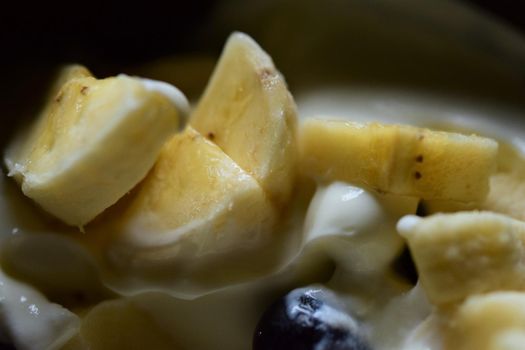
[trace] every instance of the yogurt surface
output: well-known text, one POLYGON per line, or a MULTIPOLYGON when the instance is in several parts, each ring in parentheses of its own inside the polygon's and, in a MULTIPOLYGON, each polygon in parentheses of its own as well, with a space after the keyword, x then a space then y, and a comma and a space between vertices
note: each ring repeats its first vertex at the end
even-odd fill
MULTIPOLYGON (((422 24, 423 18, 435 18, 435 7, 428 7, 425 17, 419 17, 415 9, 422 6, 395 10, 394 24, 409 18, 402 26, 389 25, 394 34, 379 28, 392 6, 381 0, 379 10, 372 9, 364 2, 352 1, 347 5, 327 6, 314 12, 315 3, 307 0, 302 7, 289 7, 297 2, 287 1, 281 6, 298 9, 301 15, 290 26, 285 17, 274 16, 271 25, 253 31, 262 38, 261 43, 288 77, 302 118, 316 117, 349 119, 355 121, 375 121, 467 130, 508 142, 523 154, 525 150, 525 107, 515 102, 524 91, 522 70, 525 47, 523 40, 499 26, 466 12, 453 16, 451 28, 422 24), (491 33, 484 51, 482 43, 471 39, 464 27, 479 28, 480 24, 491 33), (292 30, 285 38, 296 38, 293 51, 275 35, 284 24, 292 30), (440 88, 424 88, 412 82, 426 82, 425 73, 439 81, 440 88), (457 82, 451 79, 453 72, 439 73, 447 64, 442 57, 454 57, 449 69, 459 74, 457 82), (331 25, 318 20, 337 10, 341 13, 331 25), (458 89, 468 90, 478 83, 482 93, 457 94, 458 89), (380 49, 355 44, 362 32, 361 44, 369 39, 380 49), (408 84, 399 84, 395 71, 407 75, 408 84), (309 41, 298 35, 312 32, 313 28, 320 28, 309 41), (411 71, 409 57, 416 51, 418 60, 411 71), (294 52, 308 52, 311 56, 299 61, 294 52), (509 50, 496 43, 503 36, 509 44, 509 50), (420 48, 401 52, 415 42, 422 44, 420 48), (495 98, 486 98, 493 84, 495 98), (387 77, 384 82, 373 81, 379 76, 387 77), (451 93, 441 87, 448 84, 452 86, 451 93), (327 37, 334 39, 327 44, 321 39, 327 37), (308 22, 315 16, 317 27, 308 22), (500 97, 510 90, 512 97, 500 97), (349 14, 346 6, 358 11, 349 14), (418 33, 412 29, 419 27, 425 29, 418 33), (334 55, 342 45, 341 56, 334 55), (475 76, 482 70, 486 76, 475 76), (358 57, 347 61, 352 54, 358 57)), ((404 242, 396 232, 395 224, 402 215, 415 213, 417 200, 410 198, 381 198, 348 184, 326 184, 315 192, 315 184, 306 185, 304 193, 297 195, 284 230, 290 237, 284 242, 281 256, 269 258, 269 269, 232 285, 182 293, 147 291, 103 303, 119 303, 132 305, 147 316, 154 328, 167 335, 167 341, 184 348, 215 349, 218 343, 229 350, 250 348, 254 329, 260 316, 271 302, 294 288, 315 285, 331 288, 340 297, 348 311, 360 319, 374 349, 441 350, 437 320, 428 317, 432 310, 420 288, 387 273, 386 268, 401 250, 404 242), (377 244, 388 239, 389 245, 377 244)), ((17 334, 33 334, 37 339, 34 344, 48 344, 51 349, 70 339, 65 349, 82 349, 82 335, 78 333, 78 317, 83 317, 90 308, 125 293, 105 283, 97 265, 88 252, 68 235, 77 235, 50 219, 18 191, 4 173, 0 176, 0 235, 2 239, 1 264, 12 277, 38 287, 48 296, 67 304, 78 316, 45 299, 39 292, 24 290, 16 281, 0 290, 0 296, 4 303, 2 324, 16 324, 17 334), (29 309, 20 300, 30 294, 42 320, 65 320, 67 326, 62 334, 55 334, 47 322, 34 323, 29 309), (83 302, 71 301, 69 297, 79 290, 84 291, 83 302)), ((276 10, 261 5, 261 19, 276 10)), ((0 271, 0 277, 9 284, 12 279, 0 271)), ((152 89, 164 91, 163 85, 150 85, 152 89)), ((445 9, 456 8, 447 2, 445 9)), ((115 332, 126 332, 116 326, 115 332)))

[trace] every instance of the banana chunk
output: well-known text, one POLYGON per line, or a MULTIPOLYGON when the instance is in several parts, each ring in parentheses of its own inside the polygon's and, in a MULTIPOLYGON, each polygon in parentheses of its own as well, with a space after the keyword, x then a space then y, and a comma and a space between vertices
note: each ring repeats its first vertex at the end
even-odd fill
MULTIPOLYGON (((135 349, 149 349, 162 350, 177 349, 176 344, 169 334, 161 330, 152 317, 146 312, 135 306, 132 300, 126 299, 118 299, 104 302, 97 305, 83 318, 78 337, 78 342, 85 346, 79 348, 102 350, 135 349)), ((75 347, 71 346, 71 349, 78 350, 79 347, 75 347)))
POLYGON ((483 200, 489 189, 489 177, 495 168, 498 144, 493 140, 476 136, 467 136, 455 133, 441 132, 409 126, 395 125, 384 125, 376 123, 363 124, 345 121, 332 121, 311 119, 304 122, 300 130, 299 143, 302 170, 307 174, 325 180, 340 180, 371 188, 379 191, 402 195, 414 196, 426 199, 447 199, 465 202, 483 200))
POLYGON ((83 226, 115 202, 139 182, 153 165, 164 143, 177 129, 179 117, 187 102, 176 88, 161 83, 157 86, 151 82, 123 75, 100 80, 86 76, 87 72, 77 67, 65 71, 59 79, 66 81, 56 95, 48 104, 31 130, 15 139, 5 155, 5 162, 10 173, 20 184, 23 192, 47 211, 70 225, 83 226))
MULTIPOLYGON (((89 77, 93 77, 93 74, 85 67, 81 65, 77 64, 72 64, 65 66, 59 70, 57 75, 54 80, 54 81, 49 90, 49 94, 48 99, 54 99, 60 91, 64 84, 74 79, 89 77)), ((47 108, 53 105, 51 104, 47 104, 47 108)))
POLYGON ((485 295, 471 296, 452 314, 451 319, 446 322, 448 328, 445 334, 445 348, 461 350, 504 350, 525 349, 525 293, 511 292, 498 292, 485 295))
POLYGON ((200 133, 215 143, 243 169, 257 180, 275 203, 282 204, 287 201, 290 195, 296 171, 297 154, 296 145, 296 106, 283 78, 276 69, 270 57, 258 45, 253 39, 243 33, 233 33, 228 40, 221 57, 199 103, 190 118, 190 124, 200 133))
POLYGON ((525 223, 500 214, 473 211, 450 214, 436 214, 422 219, 415 216, 407 216, 398 221, 398 230, 407 240, 424 289, 431 302, 437 305, 442 305, 459 302, 471 294, 505 290, 525 290, 525 223))
POLYGON ((44 133, 48 122, 47 114, 54 108, 54 104, 50 102, 57 98, 61 89, 66 83, 75 79, 91 77, 93 76, 89 70, 83 66, 74 64, 68 65, 60 69, 57 73, 54 81, 48 89, 46 99, 47 103, 34 121, 30 128, 23 129, 11 142, 9 146, 6 150, 5 162, 9 170, 15 166, 14 161, 17 159, 23 159, 27 158, 34 147, 33 143, 28 141, 37 139, 40 134, 44 133))
POLYGON ((499 213, 507 215, 519 220, 525 221, 525 159, 522 153, 513 146, 499 140, 497 163, 497 170, 490 178, 490 190, 485 200, 479 203, 466 203, 447 200, 433 200, 421 202, 427 215, 439 212, 450 212, 470 210, 474 209, 499 213))
POLYGON ((143 183, 122 216, 118 237, 110 250, 116 264, 126 270, 136 269, 134 276, 139 276, 143 271, 146 278, 154 275, 159 276, 163 267, 167 274, 168 280, 173 280, 174 271, 189 263, 195 265, 211 256, 235 256, 235 253, 256 246, 267 239, 274 219, 274 210, 257 181, 244 171, 214 144, 188 126, 184 132, 173 137, 164 147, 158 161, 143 183))

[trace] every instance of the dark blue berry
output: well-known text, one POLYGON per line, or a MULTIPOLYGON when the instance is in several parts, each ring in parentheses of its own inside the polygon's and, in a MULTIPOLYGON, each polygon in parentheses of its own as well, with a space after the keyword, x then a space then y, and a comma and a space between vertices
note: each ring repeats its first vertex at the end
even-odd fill
POLYGON ((255 331, 253 343, 253 350, 364 350, 371 350, 370 346, 360 333, 359 324, 334 301, 334 295, 327 290, 318 288, 301 288, 293 291, 277 301, 266 310, 259 322, 255 331))

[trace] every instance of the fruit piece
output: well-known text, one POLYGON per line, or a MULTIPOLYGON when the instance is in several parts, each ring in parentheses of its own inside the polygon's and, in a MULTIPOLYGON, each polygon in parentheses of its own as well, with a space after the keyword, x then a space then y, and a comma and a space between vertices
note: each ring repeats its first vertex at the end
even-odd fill
POLYGON ((214 144, 188 126, 184 132, 175 136, 165 145, 157 162, 148 176, 143 182, 122 217, 118 237, 111 249, 111 256, 126 270, 136 268, 135 277, 140 275, 140 270, 145 268, 145 276, 160 276, 162 266, 169 279, 173 280, 174 271, 188 265, 195 266, 207 257, 232 254, 232 260, 237 252, 256 247, 268 239, 275 212, 258 183, 214 144))
POLYGON ((288 91, 283 78, 275 68, 271 59, 249 36, 241 33, 234 33, 229 37, 217 66, 199 103, 190 118, 190 124, 203 135, 214 142, 243 169, 257 180, 273 201, 279 204, 286 202, 290 195, 295 174, 296 160, 296 109, 293 99, 288 91))
POLYGON ((445 334, 445 348, 461 350, 502 350, 525 349, 525 293, 509 292, 498 292, 485 295, 479 295, 470 297, 452 314, 451 319, 446 322, 448 328, 445 334))
POLYGON ((476 136, 467 136, 453 133, 433 131, 410 126, 392 125, 384 125, 376 123, 363 124, 345 121, 312 120, 305 121, 301 128, 299 136, 299 145, 302 169, 306 174, 328 181, 339 180, 374 189, 383 192, 420 197, 426 199, 446 199, 466 202, 483 200, 489 189, 489 177, 494 169, 498 146, 493 140, 476 136))
POLYGON ((398 224, 398 230, 407 240, 423 286, 431 302, 440 305, 458 302, 472 294, 503 290, 525 290, 525 272, 522 262, 525 258, 523 247, 525 240, 525 223, 500 214, 485 212, 461 212, 452 214, 436 214, 423 219, 413 216, 405 216, 398 224))
MULTIPOLYGON (((85 67, 81 65, 77 64, 70 64, 72 65, 67 65, 60 69, 51 86, 48 94, 48 99, 55 99, 63 86, 63 85, 72 80, 76 79, 89 77, 93 77, 93 74, 85 67)), ((52 106, 52 104, 47 104, 47 106, 52 106)))
POLYGON ((44 110, 44 114, 35 123, 35 130, 13 142, 4 159, 10 174, 20 183, 23 192, 46 210, 70 225, 82 226, 113 204, 144 177, 155 161, 165 140, 177 129, 179 113, 186 103, 183 97, 176 101, 173 95, 180 97, 180 92, 173 87, 159 83, 155 85, 148 81, 121 75, 117 77, 98 80, 92 77, 73 78, 66 82, 55 97, 44 110))
POLYGON ((495 173, 490 177, 490 190, 484 201, 480 203, 463 203, 459 202, 438 200, 424 201, 423 205, 428 214, 440 212, 452 212, 477 209, 505 214, 519 220, 525 220, 525 160, 521 152, 510 145, 500 141, 498 150, 497 169, 495 173))
POLYGON ((88 69, 80 65, 68 65, 60 70, 48 90, 46 98, 47 102, 30 128, 23 129, 12 141, 6 151, 5 161, 9 169, 15 166, 13 163, 15 159, 26 159, 34 147, 34 144, 25 140, 35 140, 45 131, 48 120, 46 116, 54 108, 54 104, 50 102, 57 98, 61 89, 66 83, 75 79, 93 77, 88 69))
POLYGON ((423 202, 423 204, 429 214, 438 213, 451 213, 451 212, 472 210, 476 209, 504 214, 519 220, 525 220, 525 186, 525 175, 514 172, 498 172, 490 177, 490 190, 484 201, 480 203, 465 203, 453 201, 433 200, 423 202))
POLYGON ((120 300, 107 301, 99 304, 86 315, 82 322, 80 330, 80 336, 87 349, 98 350, 136 350, 149 349, 162 350, 177 349, 169 335, 163 332, 149 315, 137 307, 130 301, 126 299, 118 299, 120 300))
POLYGON ((301 288, 293 291, 269 307, 260 320, 255 331, 253 345, 253 350, 265 350, 269 349, 276 350, 284 349, 325 350, 367 350, 371 349, 361 333, 358 323, 335 302, 335 296, 330 291, 318 288, 301 288))
POLYGON ((490 184, 490 190, 489 194, 481 207, 483 209, 506 214, 520 220, 525 220, 525 178, 522 174, 508 173, 498 173, 491 177, 490 184))
POLYGON ((490 186, 490 191, 486 199, 481 206, 482 209, 503 213, 520 220, 525 220, 525 161, 522 152, 507 144, 503 143, 498 156, 498 172, 491 177, 490 186))

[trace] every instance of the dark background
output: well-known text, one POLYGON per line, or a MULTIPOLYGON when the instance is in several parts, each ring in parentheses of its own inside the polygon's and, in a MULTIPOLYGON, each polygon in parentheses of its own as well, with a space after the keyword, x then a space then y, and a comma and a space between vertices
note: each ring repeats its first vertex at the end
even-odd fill
MULTIPOLYGON (((0 19, 2 52, 0 60, 4 74, 12 75, 17 66, 39 65, 46 66, 52 64, 68 62, 82 62, 89 67, 95 67, 102 74, 111 70, 113 65, 124 65, 182 51, 192 51, 199 48, 194 37, 205 28, 216 1, 210 0, 159 2, 154 2, 135 5, 131 2, 126 3, 97 1, 60 3, 43 1, 38 3, 11 3, 9 9, 1 9, 0 19)), ((525 32, 525 17, 520 0, 460 0, 472 4, 486 12, 494 14, 521 32, 525 32)))
MULTIPOLYGON (((215 5, 213 0, 175 1, 160 3, 152 1, 140 4, 103 1, 71 1, 67 3, 42 1, 37 3, 14 1, 0 10, 0 109, 3 114, 0 118, 0 148, 4 142, 6 133, 13 121, 13 115, 29 114, 31 104, 30 93, 42 90, 52 72, 50 68, 62 63, 80 62, 90 68, 99 77, 118 73, 120 67, 180 52, 196 52, 204 46, 200 44, 215 5)), ((460 0, 472 4, 487 12, 493 14, 525 34, 525 17, 520 0, 460 0)), ((220 46, 206 48, 219 52, 220 46)))
POLYGON ((463 0, 463 2, 470 3, 487 12, 499 17, 504 21, 510 24, 521 31, 522 33, 525 32, 525 20, 524 11, 525 7, 523 1, 519 0, 463 0))

